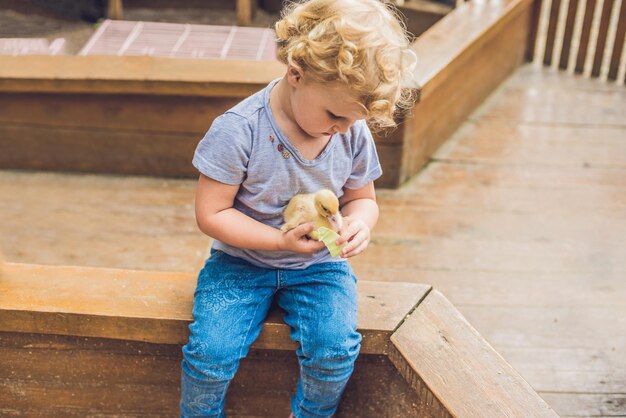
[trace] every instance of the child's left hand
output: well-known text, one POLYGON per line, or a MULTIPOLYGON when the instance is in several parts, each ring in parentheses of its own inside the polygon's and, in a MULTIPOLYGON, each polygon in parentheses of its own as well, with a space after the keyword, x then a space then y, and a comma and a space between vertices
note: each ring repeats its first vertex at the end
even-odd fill
POLYGON ((344 216, 343 221, 344 225, 341 231, 340 238, 335 242, 340 245, 347 243, 341 252, 341 258, 349 258, 357 255, 363 252, 367 247, 370 241, 370 229, 366 223, 360 219, 344 216))

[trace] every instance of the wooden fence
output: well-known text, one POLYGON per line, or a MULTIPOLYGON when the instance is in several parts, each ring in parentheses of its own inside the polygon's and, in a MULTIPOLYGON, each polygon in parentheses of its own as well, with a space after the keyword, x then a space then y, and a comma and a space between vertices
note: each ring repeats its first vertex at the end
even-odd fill
POLYGON ((626 29, 626 0, 535 0, 532 25, 527 54, 527 59, 552 67, 606 80, 612 80, 619 84, 624 84, 626 68, 626 47, 624 49, 626 29))

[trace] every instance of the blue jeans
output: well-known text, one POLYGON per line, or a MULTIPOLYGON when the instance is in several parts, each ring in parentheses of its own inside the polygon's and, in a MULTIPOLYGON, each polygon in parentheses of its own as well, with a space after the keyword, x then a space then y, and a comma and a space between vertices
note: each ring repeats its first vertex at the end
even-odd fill
POLYGON ((361 336, 357 331, 357 303, 356 278, 347 262, 320 263, 303 270, 287 270, 262 268, 215 250, 199 274, 195 296, 189 342, 183 348, 181 410, 181 417, 224 417, 224 405, 227 388, 239 365, 239 361, 246 355, 251 344, 258 337, 274 296, 279 306, 286 311, 285 322, 291 327, 291 338, 301 344, 296 352, 300 366, 300 377, 290 406, 296 418, 329 417, 336 411, 341 395, 351 374, 360 348, 361 336))

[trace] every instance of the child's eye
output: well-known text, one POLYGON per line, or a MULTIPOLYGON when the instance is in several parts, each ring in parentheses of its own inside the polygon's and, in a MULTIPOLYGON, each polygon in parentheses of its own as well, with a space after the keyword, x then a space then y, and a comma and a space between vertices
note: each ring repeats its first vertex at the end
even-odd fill
POLYGON ((330 118, 335 119, 341 119, 341 117, 334 114, 329 111, 327 111, 327 115, 328 114, 330 118))

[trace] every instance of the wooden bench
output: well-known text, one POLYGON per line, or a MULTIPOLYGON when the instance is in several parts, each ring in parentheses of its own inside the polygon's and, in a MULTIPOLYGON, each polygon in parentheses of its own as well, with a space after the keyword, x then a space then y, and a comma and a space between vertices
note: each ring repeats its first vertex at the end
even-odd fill
MULTIPOLYGON (((3 361, 0 371, 0 415, 21 414, 67 417, 104 414, 154 416, 175 416, 178 412, 181 347, 187 339, 195 280, 193 274, 20 264, 6 264, 0 278, 0 351, 3 361)), ((553 417, 557 416, 532 389, 480 336, 441 294, 427 285, 360 281, 359 286, 359 329, 363 336, 362 352, 338 412, 339 417, 458 417, 468 416, 492 417, 513 416, 553 417)), ((278 310, 274 310, 266 321, 262 332, 231 386, 227 403, 228 412, 233 416, 288 416, 289 401, 298 371, 293 342, 278 310)))

